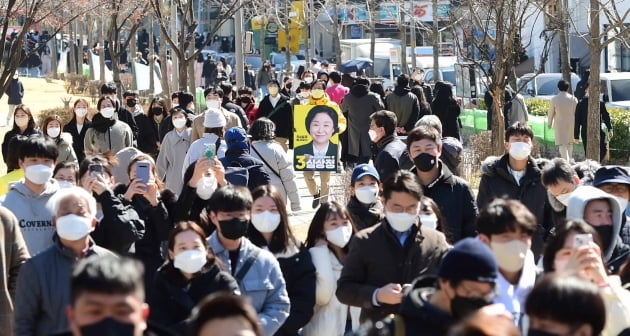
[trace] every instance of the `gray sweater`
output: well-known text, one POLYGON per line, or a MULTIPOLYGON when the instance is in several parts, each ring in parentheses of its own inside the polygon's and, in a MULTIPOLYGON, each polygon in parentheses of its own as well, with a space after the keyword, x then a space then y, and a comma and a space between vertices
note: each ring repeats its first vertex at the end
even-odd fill
POLYGON ((133 146, 133 133, 130 127, 124 122, 118 120, 105 132, 99 132, 92 128, 87 130, 84 140, 84 147, 86 152, 93 151, 91 152, 104 153, 110 151, 112 155, 114 155, 123 148, 133 146))
MULTIPOLYGON (((46 336, 67 331, 69 327, 65 311, 67 306, 70 302, 70 280, 73 266, 79 258, 73 252, 62 245, 56 235, 55 244, 43 252, 35 256, 22 265, 18 278, 15 302, 15 316, 14 335, 19 336, 46 336)), ((85 257, 93 255, 103 256, 115 254, 96 245, 91 241, 85 257)))

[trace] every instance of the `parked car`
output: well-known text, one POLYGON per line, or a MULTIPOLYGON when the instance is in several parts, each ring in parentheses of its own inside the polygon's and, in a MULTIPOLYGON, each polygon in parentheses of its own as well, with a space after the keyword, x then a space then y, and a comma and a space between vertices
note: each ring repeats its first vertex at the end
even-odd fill
MULTIPOLYGON (((269 62, 274 66, 274 70, 277 72, 281 71, 285 69, 286 60, 286 56, 284 52, 278 53, 273 52, 269 56, 269 62)), ((291 69, 294 73, 300 65, 306 65, 306 60, 304 59, 300 60, 297 55, 291 53, 290 61, 291 65, 291 69)))
MULTIPOLYGON (((527 98, 534 97, 547 100, 558 94, 559 91, 556 84, 562 79, 562 73, 541 73, 537 75, 533 73, 529 73, 520 77, 517 81, 517 88, 519 88, 522 95, 527 98)), ((571 73, 571 82, 572 90, 574 91, 580 79, 578 75, 571 73)))
POLYGON ((605 101, 607 106, 624 109, 630 109, 630 72, 620 72, 618 73, 600 73, 600 85, 602 100, 605 101))

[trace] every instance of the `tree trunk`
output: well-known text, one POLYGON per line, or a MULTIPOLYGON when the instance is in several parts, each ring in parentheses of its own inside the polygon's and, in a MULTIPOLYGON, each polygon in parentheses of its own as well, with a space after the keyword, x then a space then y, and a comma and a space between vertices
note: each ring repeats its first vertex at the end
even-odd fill
MULTIPOLYGON (((376 24, 376 16, 377 14, 375 1, 369 0, 368 2, 369 6, 368 11, 369 11, 368 16, 368 21, 370 32, 370 58, 373 62, 375 58, 376 30, 375 26, 376 24)), ((369 68, 369 75, 373 78, 375 75, 374 67, 373 66, 369 68)))
POLYGON ((333 12, 333 47, 335 51, 335 63, 339 66, 341 62, 340 34, 338 18, 338 11, 337 2, 333 0, 332 4, 333 12))
POLYGON ((155 61, 153 56, 154 54, 154 31, 153 16, 150 16, 148 22, 149 20, 149 48, 150 52, 148 53, 149 61, 149 90, 148 95, 152 98, 154 97, 155 87, 153 72, 155 61))
POLYGON ((399 26, 401 42, 400 61, 401 59, 401 74, 408 74, 407 57, 406 47, 407 45, 407 33, 404 19, 405 15, 404 16, 404 11, 400 11, 400 21, 399 26))
POLYGON ((161 61, 160 64, 161 77, 162 93, 162 97, 166 99, 170 99, 171 90, 170 89, 170 83, 168 77, 168 70, 167 66, 168 62, 166 51, 166 39, 161 35, 164 34, 161 30, 157 33, 161 34, 159 40, 158 38, 159 48, 159 56, 161 61))
POLYGON ((57 56, 58 50, 57 40, 55 36, 52 36, 51 40, 52 42, 51 58, 52 60, 51 64, 52 70, 52 75, 53 79, 58 79, 58 60, 57 56))
POLYGON ((503 103, 504 93, 505 90, 501 87, 496 86, 494 89, 492 96, 493 96, 493 106, 490 108, 493 108, 492 128, 492 143, 493 153, 496 155, 501 155, 504 153, 505 131, 505 117, 503 114, 503 109, 504 101, 503 103))
POLYGON ((600 131, 601 125, 599 101, 600 87, 599 88, 600 77, 600 68, 601 62, 600 57, 602 48, 600 39, 599 14, 600 3, 596 0, 590 0, 590 24, 589 31, 591 39, 589 49, 591 50, 590 65, 589 88, 588 110, 587 131, 587 148, 585 148, 586 158, 599 161, 600 157, 600 131))
POLYGON ((102 18, 98 20, 98 29, 99 47, 100 45, 99 54, 99 62, 100 76, 99 80, 102 82, 105 82, 105 47, 103 26, 104 22, 102 18))
POLYGON ((434 83, 442 79, 439 69, 439 55, 440 51, 439 24, 439 18, 437 9, 438 5, 438 0, 432 0, 432 6, 433 10, 432 19, 433 52, 433 63, 434 83))
POLYGON ((559 38, 560 58, 561 66, 562 78, 570 84, 567 92, 572 93, 570 60, 569 61, 568 38, 567 40, 568 32, 568 28, 567 21, 565 18, 566 14, 565 1, 561 0, 559 6, 557 6, 558 10, 558 19, 560 23, 559 32, 559 38))
POLYGON ((186 65, 187 63, 188 72, 188 76, 187 80, 188 86, 188 91, 190 91, 196 99, 196 92, 195 77, 194 64, 196 61, 194 57, 191 56, 194 54, 195 47, 194 49, 195 43, 193 39, 189 44, 189 50, 186 65))
POLYGON ((128 68, 133 77, 132 84, 132 88, 133 90, 137 90, 136 76, 137 76, 135 63, 135 56, 137 49, 137 31, 136 31, 128 38, 130 38, 128 60, 128 68))
POLYGON ((179 80, 178 87, 180 91, 187 91, 187 70, 188 72, 187 66, 187 62, 185 62, 185 50, 181 50, 179 54, 177 55, 179 60, 177 69, 178 71, 179 80))
POLYGON ((70 66, 68 70, 68 72, 73 74, 77 74, 76 57, 76 50, 75 46, 76 40, 75 32, 73 28, 73 23, 68 24, 69 38, 69 49, 68 58, 70 66))
POLYGON ((95 76, 94 67, 92 56, 92 48, 94 44, 94 40, 93 36, 94 30, 94 22, 91 15, 87 15, 85 16, 86 20, 87 30, 88 55, 88 62, 90 74, 90 80, 96 80, 95 76))

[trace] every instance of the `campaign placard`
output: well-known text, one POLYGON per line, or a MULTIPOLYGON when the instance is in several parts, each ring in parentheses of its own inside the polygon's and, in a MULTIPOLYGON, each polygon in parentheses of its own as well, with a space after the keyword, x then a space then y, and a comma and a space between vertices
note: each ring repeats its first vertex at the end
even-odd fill
POLYGON ((338 151, 339 141, 338 136, 339 130, 338 105, 294 105, 294 169, 297 171, 336 171, 337 167, 338 151))

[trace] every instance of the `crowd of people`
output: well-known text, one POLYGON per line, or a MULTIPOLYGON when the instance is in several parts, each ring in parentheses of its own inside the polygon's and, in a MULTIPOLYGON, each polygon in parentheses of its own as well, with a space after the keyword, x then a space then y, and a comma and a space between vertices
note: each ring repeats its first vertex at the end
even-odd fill
POLYGON ((22 336, 59 335, 315 335, 630 335, 630 206, 630 175, 626 166, 602 166, 596 161, 573 162, 565 147, 559 158, 547 159, 532 157, 534 134, 527 122, 515 122, 505 129, 505 154, 484 159, 478 191, 459 175, 463 148, 458 117, 460 112, 449 82, 441 82, 432 90, 422 82, 421 73, 398 76, 396 88, 390 92, 364 78, 328 71, 316 62, 303 72, 299 87, 269 78, 263 84, 265 95, 257 105, 253 87, 236 88, 224 81, 205 88, 205 109, 200 111, 190 92, 176 92, 169 99, 155 98, 142 108, 137 91, 117 92, 114 84, 104 84, 95 111, 84 98, 74 101, 71 120, 49 114, 39 126, 32 111, 24 103, 14 106, 1 150, 8 172, 0 181, 0 334, 22 336), (318 121, 313 116, 296 122, 293 111, 297 104, 339 107, 326 115, 333 130, 341 134, 340 146, 327 146, 334 157, 340 151, 338 166, 347 176, 347 199, 331 193, 331 171, 296 172, 293 162, 294 122, 305 123, 308 130, 318 121), (315 209, 303 242, 293 228, 291 213, 303 210, 295 179, 303 173, 315 209))

